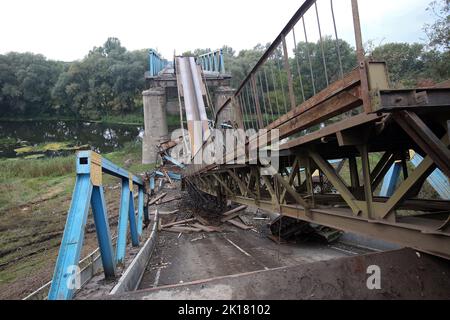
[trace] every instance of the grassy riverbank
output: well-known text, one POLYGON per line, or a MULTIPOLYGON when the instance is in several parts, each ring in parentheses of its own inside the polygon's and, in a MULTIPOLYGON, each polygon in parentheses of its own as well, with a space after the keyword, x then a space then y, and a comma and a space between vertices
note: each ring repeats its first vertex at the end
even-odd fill
MULTIPOLYGON (((70 203, 75 179, 75 155, 70 156, 38 159, 14 159, 0 160, 0 244, 0 299, 11 298, 17 299, 25 296, 50 280, 52 274, 70 203)), ((102 155, 120 166, 128 165, 127 170, 137 175, 152 168, 141 164, 142 143, 129 143, 124 148, 112 153, 102 155)), ((116 228, 120 194, 119 179, 104 175, 103 180, 111 230, 114 234, 116 228)), ((97 248, 97 242, 92 217, 88 218, 85 241, 82 257, 97 248)))
MULTIPOLYGON (((71 183, 75 175, 75 155, 70 156, 36 159, 10 159, 0 160, 0 212, 9 208, 25 204, 37 198, 42 198, 42 191, 56 188, 62 192, 70 193, 72 187, 71 183)), ((141 164, 141 143, 128 143, 122 149, 112 153, 105 154, 104 157, 112 161, 118 165, 123 166, 126 161, 132 165, 127 169, 134 173, 142 172, 147 168, 141 164)))

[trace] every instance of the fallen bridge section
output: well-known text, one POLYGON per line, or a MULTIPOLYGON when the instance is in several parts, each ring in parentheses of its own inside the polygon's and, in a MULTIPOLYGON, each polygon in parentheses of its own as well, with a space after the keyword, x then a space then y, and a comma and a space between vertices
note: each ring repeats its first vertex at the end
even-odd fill
POLYGON ((450 264, 447 260, 416 252, 410 249, 402 249, 393 251, 317 262, 289 267, 284 267, 196 281, 184 284, 167 286, 110 296, 106 299, 126 300, 130 299, 147 300, 170 299, 186 300, 203 299, 228 299, 237 300, 260 299, 282 300, 289 299, 420 299, 450 299, 450 264), (372 280, 375 274, 372 270, 379 267, 380 289, 369 289, 367 284, 377 285, 372 280))

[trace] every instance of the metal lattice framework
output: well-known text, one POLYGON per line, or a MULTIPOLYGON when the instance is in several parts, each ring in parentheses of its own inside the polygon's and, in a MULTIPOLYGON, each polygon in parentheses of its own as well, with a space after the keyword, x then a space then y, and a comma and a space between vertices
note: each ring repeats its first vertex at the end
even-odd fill
MULTIPOLYGON (((224 155, 222 164, 204 165, 193 165, 188 169, 187 180, 189 185, 202 192, 238 203, 278 212, 282 215, 314 223, 384 239, 449 259, 450 255, 450 200, 420 199, 419 194, 430 174, 438 168, 448 181, 450 170, 449 134, 450 122, 450 88, 417 88, 405 90, 390 90, 385 63, 369 61, 364 57, 357 0, 349 0, 351 4, 357 57, 355 69, 344 73, 338 44, 336 48, 335 62, 339 67, 334 79, 327 67, 329 58, 321 50, 323 65, 322 72, 325 88, 318 87, 317 70, 312 70, 311 59, 298 59, 296 47, 294 56, 290 58, 286 43, 288 36, 293 35, 295 46, 295 27, 302 26, 307 43, 308 35, 304 16, 310 10, 316 14, 321 44, 322 38, 317 1, 307 0, 301 7, 264 54, 233 96, 217 112, 216 120, 224 109, 231 106, 234 111, 233 119, 229 119, 238 129, 267 129, 267 133, 257 133, 249 137, 245 148, 247 163, 237 165, 229 155, 224 155), (283 142, 280 147, 280 167, 277 173, 267 176, 259 174, 263 164, 250 162, 248 155, 252 154, 253 148, 263 147, 276 128, 283 142), (402 181, 394 180, 389 193, 382 196, 378 190, 394 163, 401 163, 402 181), (409 150, 413 150, 424 159, 415 167, 409 166, 409 150), (344 170, 337 170, 329 161, 342 158, 346 163, 344 170), (313 89, 309 97, 305 90, 306 80, 310 81, 309 87, 313 89), (332 184, 333 192, 327 192, 324 183, 332 184), (305 68, 309 78, 303 78, 305 68)), ((330 3, 335 33, 338 40, 332 0, 330 3)))

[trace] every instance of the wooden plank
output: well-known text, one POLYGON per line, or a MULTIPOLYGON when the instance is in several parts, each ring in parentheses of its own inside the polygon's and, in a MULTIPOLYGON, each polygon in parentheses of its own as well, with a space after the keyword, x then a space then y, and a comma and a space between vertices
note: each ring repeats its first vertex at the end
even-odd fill
POLYGON ((197 228, 187 227, 172 227, 170 228, 163 228, 162 230, 164 231, 176 233, 184 233, 197 232, 201 232, 202 230, 197 228))
POLYGON ((162 215, 171 215, 175 214, 179 212, 178 208, 177 210, 175 210, 167 212, 160 211, 159 214, 162 215))
POLYGON ((165 201, 157 203, 160 205, 170 203, 170 202, 182 199, 182 197, 180 196, 178 197, 177 197, 165 200, 165 201))
POLYGON ((206 226, 210 225, 209 224, 209 222, 205 219, 202 217, 198 215, 195 215, 195 217, 197 220, 198 221, 202 224, 206 226))
POLYGON ((245 205, 241 205, 243 206, 240 206, 224 213, 221 215, 226 216, 228 216, 234 213, 239 212, 246 209, 248 207, 245 205))
POLYGON ((253 229, 253 227, 244 225, 244 224, 238 221, 234 220, 228 220, 227 222, 239 228, 244 230, 248 230, 253 229))
POLYGON ((215 229, 208 227, 210 226, 205 226, 198 223, 196 223, 192 224, 193 227, 201 230, 207 232, 212 232, 216 231, 215 229))
POLYGON ((240 212, 236 212, 234 213, 229 215, 221 219, 221 222, 227 222, 229 220, 233 219, 237 217, 242 213, 240 212))
POLYGON ((182 224, 183 224, 195 221, 197 219, 195 218, 189 218, 191 219, 186 219, 182 220, 167 224, 162 226, 162 228, 166 228, 177 225, 182 224))
POLYGON ((165 176, 168 180, 170 184, 173 184, 172 180, 169 176, 166 170, 163 171, 163 172, 165 176))
POLYGON ((163 198, 168 194, 166 193, 164 193, 160 195, 155 198, 149 202, 149 205, 153 205, 155 203, 159 200, 163 198))

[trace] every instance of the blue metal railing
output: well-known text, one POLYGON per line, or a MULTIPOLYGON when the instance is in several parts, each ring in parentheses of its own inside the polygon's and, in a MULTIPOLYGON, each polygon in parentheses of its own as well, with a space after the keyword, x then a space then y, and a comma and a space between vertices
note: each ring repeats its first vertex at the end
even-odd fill
POLYGON ((223 51, 222 49, 218 49, 218 50, 210 52, 206 54, 201 55, 197 57, 197 61, 202 67, 204 71, 210 72, 225 73, 225 69, 223 51))
POLYGON ((149 51, 149 76, 151 77, 155 77, 168 65, 168 61, 167 60, 162 58, 155 50, 151 49, 149 51))
POLYGON ((104 273, 107 278, 116 277, 116 266, 123 263, 126 249, 128 222, 130 222, 131 241, 133 246, 138 247, 143 227, 144 203, 144 184, 141 178, 135 176, 92 151, 79 151, 76 158, 76 182, 60 248, 48 297, 49 300, 67 300, 72 298, 76 288, 77 268, 83 243, 85 229, 89 208, 92 208, 104 273), (122 186, 116 250, 114 254, 102 182, 102 172, 122 179, 122 186), (137 218, 135 211, 133 186, 138 185, 138 207, 137 218))

